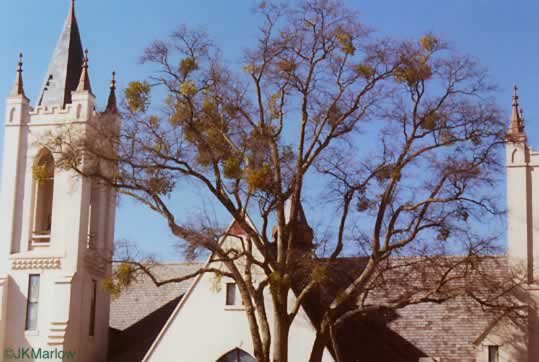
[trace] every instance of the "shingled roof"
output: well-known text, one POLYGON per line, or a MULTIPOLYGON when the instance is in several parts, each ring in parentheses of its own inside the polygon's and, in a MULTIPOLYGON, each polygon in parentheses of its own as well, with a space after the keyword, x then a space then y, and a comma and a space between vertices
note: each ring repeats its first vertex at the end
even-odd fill
MULTIPOLYGON (((339 351, 344 361, 364 360, 381 362, 410 361, 416 362, 422 357, 435 357, 447 361, 475 361, 476 345, 498 320, 500 316, 484 310, 481 305, 469 297, 459 296, 442 303, 424 303, 411 305, 395 310, 381 310, 371 314, 347 320, 338 330, 339 351)), ((142 277, 111 304, 111 361, 140 361, 148 350, 190 285, 191 281, 156 288, 148 277, 142 277)), ((302 305, 315 326, 319 323, 321 312, 338 292, 362 272, 368 260, 362 257, 338 259, 331 264, 328 276, 320 287, 314 289, 302 305)), ((382 303, 387 296, 386 291, 397 291, 403 287, 402 282, 412 285, 424 283, 416 272, 406 268, 410 265, 419 265, 417 257, 402 257, 394 259, 408 266, 401 271, 410 275, 403 281, 393 268, 388 278, 383 281, 384 285, 381 292, 370 294, 371 303, 382 303)), ((194 272, 203 265, 196 263, 171 263, 158 266, 154 271, 160 279, 183 276, 194 272)), ((492 280, 502 280, 507 274, 508 266, 506 257, 493 257, 481 260, 479 268, 484 269, 492 280)))
MULTIPOLYGON (((500 314, 483 308, 477 301, 467 295, 453 297, 443 303, 428 303, 412 304, 400 309, 381 309, 368 314, 350 318, 339 327, 336 333, 339 346, 339 352, 344 361, 355 361, 359 360, 383 362, 404 361, 416 362, 422 357, 433 357, 440 358, 444 361, 476 361, 476 343, 480 343, 485 334, 494 323, 500 320, 500 314)), ((448 263, 457 261, 458 257, 443 257, 432 261, 432 266, 422 267, 420 257, 398 257, 391 261, 391 265, 379 288, 373 289, 366 300, 366 304, 383 305, 390 296, 394 296, 401 291, 411 290, 425 283, 430 283, 429 277, 435 280, 436 264, 445 258, 448 263), (396 264, 403 264, 402 270, 398 271, 396 264)), ((338 259, 328 266, 329 272, 324 281, 309 294, 303 306, 315 326, 320 323, 322 313, 340 291, 349 285, 365 268, 369 258, 358 257, 338 259)), ((512 276, 508 266, 506 257, 487 257, 479 261, 475 268, 488 274, 486 283, 503 283, 505 279, 510 280, 512 276)), ((444 270, 444 265, 440 265, 440 271, 444 270)))
MULTIPOLYGON (((141 275, 129 288, 120 294, 118 298, 112 301, 110 315, 111 338, 110 343, 110 361, 118 362, 133 361, 141 361, 144 356, 170 316, 179 301, 190 286, 193 280, 188 280, 181 283, 168 284, 158 287, 145 275, 141 275)), ((186 262, 184 263, 165 263, 155 266, 152 271, 160 281, 191 274, 197 271, 203 264, 186 262)))

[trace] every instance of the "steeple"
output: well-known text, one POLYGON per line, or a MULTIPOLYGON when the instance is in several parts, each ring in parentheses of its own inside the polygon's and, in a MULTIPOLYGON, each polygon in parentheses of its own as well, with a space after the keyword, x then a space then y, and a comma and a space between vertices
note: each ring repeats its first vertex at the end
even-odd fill
POLYGON ((59 106, 63 107, 67 104, 71 103, 71 92, 77 89, 81 75, 84 57, 82 44, 76 17, 74 0, 71 0, 71 3, 68 16, 52 57, 44 84, 39 94, 38 102, 37 106, 59 106))
MULTIPOLYGON (((303 251, 309 251, 313 249, 313 231, 308 222, 302 205, 301 201, 300 199, 298 207, 298 217, 296 221, 295 227, 296 231, 296 242, 295 249, 303 251)), ((285 220, 287 224, 290 224, 292 217, 291 213, 292 205, 292 200, 288 199, 285 203, 285 207, 284 211, 285 215, 285 220)))
POLYGON ((112 78, 110 88, 110 92, 107 104, 105 111, 108 112, 112 113, 116 113, 118 112, 116 96, 115 89, 116 91, 116 81, 115 77, 116 73, 114 71, 112 74, 112 78))
POLYGON ((22 71, 23 61, 23 56, 21 52, 19 55, 19 60, 17 69, 17 73, 15 83, 12 91, 11 96, 21 96, 26 97, 25 94, 24 90, 22 74, 23 70, 22 71))
POLYGON ((523 118, 522 117, 521 110, 519 110, 518 95, 518 88, 515 84, 513 88, 512 107, 512 113, 511 124, 506 135, 511 138, 519 137, 525 137, 524 128, 523 118))
MULTIPOLYGON (((309 225, 306 217, 305 214, 301 201, 299 201, 299 203, 298 208, 299 206, 298 214, 298 218, 297 222, 298 224, 309 225)), ((291 213, 292 203, 291 199, 287 199, 285 203, 285 211, 284 209, 285 215, 285 219, 287 223, 289 222, 292 217, 291 213)))
POLYGON ((88 49, 85 50, 85 55, 83 61, 82 70, 80 78, 77 89, 77 92, 80 92, 87 91, 91 93, 91 88, 88 70, 88 60, 89 62, 88 53, 88 49))

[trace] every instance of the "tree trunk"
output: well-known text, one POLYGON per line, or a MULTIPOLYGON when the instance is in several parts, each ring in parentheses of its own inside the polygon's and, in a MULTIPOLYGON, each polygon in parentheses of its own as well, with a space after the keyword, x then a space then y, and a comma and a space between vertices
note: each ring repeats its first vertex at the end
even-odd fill
POLYGON ((322 362, 323 355, 325 348, 329 343, 329 336, 327 326, 324 322, 321 326, 317 332, 315 340, 312 348, 310 357, 308 362, 322 362))
POLYGON ((287 295, 288 291, 286 287, 281 287, 279 291, 278 299, 278 305, 275 305, 274 320, 273 352, 272 362, 288 362, 288 349, 289 327, 287 311, 287 295))
POLYGON ((327 334, 321 333, 317 333, 315 341, 312 348, 311 355, 310 354, 309 362, 321 362, 325 348, 326 345, 328 341, 328 337, 327 334))

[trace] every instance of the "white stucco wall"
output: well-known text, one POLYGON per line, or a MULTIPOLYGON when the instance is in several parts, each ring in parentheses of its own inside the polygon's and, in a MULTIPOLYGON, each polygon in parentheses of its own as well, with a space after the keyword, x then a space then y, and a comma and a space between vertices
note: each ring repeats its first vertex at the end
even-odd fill
MULTIPOLYGON (((235 348, 239 348, 254 356, 253 346, 246 315, 242 307, 232 307, 226 306, 226 283, 233 281, 224 277, 219 280, 215 278, 214 274, 205 274, 194 281, 192 288, 181 301, 165 327, 144 360, 148 362, 176 362, 180 361, 199 362, 213 362, 235 348)), ((313 326, 304 311, 300 310, 291 327, 289 339, 289 361, 308 361, 315 337, 315 331, 313 326)), ((273 325, 272 303, 269 293, 265 293, 265 300, 270 326, 273 325)), ((224 248, 231 247, 237 242, 237 238, 231 237, 223 241, 224 248)), ((333 361, 330 353, 325 351, 323 362, 333 361)), ((289 296, 290 306, 295 302, 295 296, 291 292, 289 296)), ((211 267, 216 267, 224 270, 224 266, 220 263, 212 263, 211 267)), ((238 293, 237 300, 241 298, 238 293)))
POLYGON ((489 346, 498 346, 498 362, 523 362, 534 361, 535 359, 529 359, 528 350, 528 330, 523 330, 517 325, 507 318, 499 320, 485 338, 481 340, 477 347, 476 362, 489 362, 489 346))
MULTIPOLYGON (((219 291, 214 290, 215 278, 211 275, 206 273, 199 281, 196 286, 180 306, 178 312, 173 316, 151 355, 145 361, 151 362, 175 362, 179 361, 206 362, 215 361, 226 353, 236 348, 240 348, 254 356, 253 349, 247 318, 242 308, 230 308, 225 305, 226 290, 226 277, 221 282, 219 291)), ((290 361, 307 361, 310 354, 315 335, 313 327, 305 313, 301 311, 292 325, 289 342, 289 355, 290 361)), ((332 361, 328 352, 323 361, 332 361)), ((271 305, 269 298, 265 298, 267 305, 271 305)), ((271 308, 267 312, 271 319, 271 308)))

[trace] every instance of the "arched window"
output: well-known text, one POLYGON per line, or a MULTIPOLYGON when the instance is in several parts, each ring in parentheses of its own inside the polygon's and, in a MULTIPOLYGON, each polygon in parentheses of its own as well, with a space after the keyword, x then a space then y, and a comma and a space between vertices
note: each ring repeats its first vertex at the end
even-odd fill
POLYGON ((256 362, 256 360, 251 355, 244 351, 238 348, 235 349, 229 352, 217 360, 216 362, 256 362))
POLYGON ((50 242, 51 229, 52 225, 52 219, 54 187, 54 159, 52 153, 46 149, 42 149, 39 153, 35 160, 32 171, 34 180, 34 193, 33 230, 32 241, 35 243, 46 243, 50 242))

